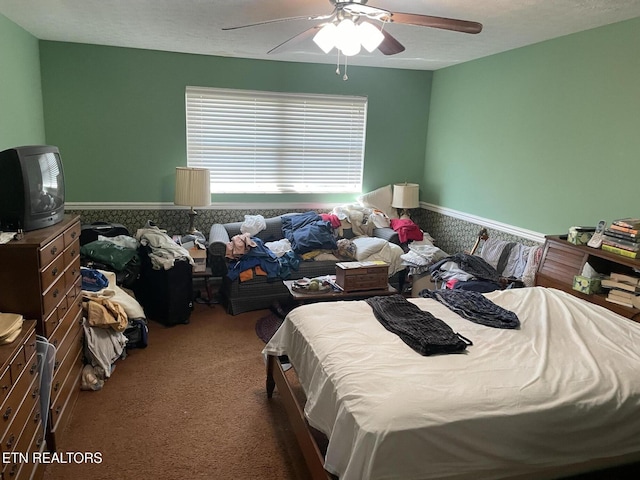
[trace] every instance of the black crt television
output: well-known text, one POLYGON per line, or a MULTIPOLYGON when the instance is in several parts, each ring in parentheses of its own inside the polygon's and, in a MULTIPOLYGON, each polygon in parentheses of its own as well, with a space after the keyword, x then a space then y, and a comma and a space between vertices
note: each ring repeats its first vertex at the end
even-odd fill
POLYGON ((42 145, 14 147, 0 152, 0 231, 29 231, 47 227, 59 222, 64 218, 65 196, 65 186, 62 161, 58 148, 54 146, 42 145))

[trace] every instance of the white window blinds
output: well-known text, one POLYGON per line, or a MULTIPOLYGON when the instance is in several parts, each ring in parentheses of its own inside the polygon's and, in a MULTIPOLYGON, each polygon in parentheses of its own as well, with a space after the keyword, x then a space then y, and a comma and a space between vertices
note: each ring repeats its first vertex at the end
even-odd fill
POLYGON ((366 121, 367 98, 363 97, 280 93, 195 87, 186 87, 187 150, 188 166, 208 168, 211 173, 211 191, 217 193, 357 193, 361 191, 366 121))

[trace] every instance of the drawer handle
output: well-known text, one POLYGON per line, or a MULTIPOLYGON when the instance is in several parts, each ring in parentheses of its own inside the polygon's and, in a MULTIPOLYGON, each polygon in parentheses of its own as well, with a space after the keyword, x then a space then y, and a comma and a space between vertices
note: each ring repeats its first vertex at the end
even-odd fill
POLYGON ((53 388, 53 390, 57 392, 57 390, 58 390, 60 386, 60 382, 58 381, 53 388))
POLYGON ((53 297, 54 299, 58 297, 57 296, 59 295, 59 290, 56 288, 53 293, 53 297))
POLYGON ((31 395, 34 399, 38 397, 39 392, 39 388, 35 388, 31 395))
POLYGON ((30 374, 33 375, 37 369, 37 363, 33 363, 29 371, 30 374))
POLYGON ((74 231, 72 232, 71 233, 71 238, 74 239, 75 239, 76 235, 77 237, 77 233, 78 232, 74 231))
POLYGON ((70 251, 70 255, 71 257, 75 257, 76 255, 76 250, 74 249, 70 251))
POLYGON ((44 442, 44 438, 43 437, 39 437, 36 443, 36 445, 38 449, 42 446, 44 442))
POLYGON ((62 408, 62 406, 58 406, 55 411, 56 414, 59 414, 61 412, 62 408))
POLYGON ((51 255, 55 255, 58 251, 57 246, 53 246, 50 251, 51 255))
POLYGON ((11 477, 15 476, 17 472, 18 466, 15 462, 14 465, 13 463, 10 471, 9 474, 11 477))
POLYGON ((56 267, 55 266, 52 270, 52 276, 56 277, 54 276, 56 276, 58 272, 58 268, 56 267))
POLYGON ((7 449, 11 449, 12 446, 15 440, 15 438, 14 434, 11 434, 11 435, 7 441, 6 444, 7 449))
POLYGON ((39 412, 34 415, 34 423, 36 423, 37 424, 40 420, 40 414, 39 412))
POLYGON ((17 368, 21 370, 23 365, 23 363, 21 362, 17 363, 16 362, 16 366, 19 367, 17 368))
POLYGON ((12 408, 10 407, 8 407, 5 412, 3 416, 4 420, 6 420, 10 417, 12 412, 12 408))
POLYGON ((8 390, 10 388, 9 385, 3 385, 2 388, 2 390, 8 390))
POLYGON ((54 364, 54 370, 57 370, 58 366, 59 368, 60 362, 61 361, 56 361, 54 364))

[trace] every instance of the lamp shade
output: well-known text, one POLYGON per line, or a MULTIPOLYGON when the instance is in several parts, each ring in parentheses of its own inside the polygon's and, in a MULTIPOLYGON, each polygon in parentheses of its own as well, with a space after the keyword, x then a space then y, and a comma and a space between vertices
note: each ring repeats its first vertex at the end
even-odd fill
POLYGON ((176 167, 176 183, 174 204, 186 206, 209 206, 211 201, 210 184, 210 175, 208 169, 200 168, 176 167))
POLYGON ((403 184, 394 184, 392 202, 391 206, 395 208, 405 209, 416 208, 419 206, 419 184, 405 183, 403 184))

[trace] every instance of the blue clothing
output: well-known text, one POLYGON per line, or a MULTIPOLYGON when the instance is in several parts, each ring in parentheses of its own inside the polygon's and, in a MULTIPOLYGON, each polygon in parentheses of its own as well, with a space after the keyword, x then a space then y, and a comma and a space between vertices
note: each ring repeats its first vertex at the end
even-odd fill
POLYGON ((294 252, 300 255, 318 249, 333 250, 337 250, 337 245, 330 222, 323 220, 321 216, 315 212, 311 211, 298 215, 282 216, 282 229, 284 237, 288 239, 294 252))
POLYGON ((256 246, 250 248, 250 250, 238 260, 230 263, 227 275, 231 280, 237 279, 241 272, 252 268, 259 265, 267 274, 267 279, 274 279, 280 277, 280 264, 275 254, 265 246, 262 240, 256 237, 250 238, 255 242, 256 246))

